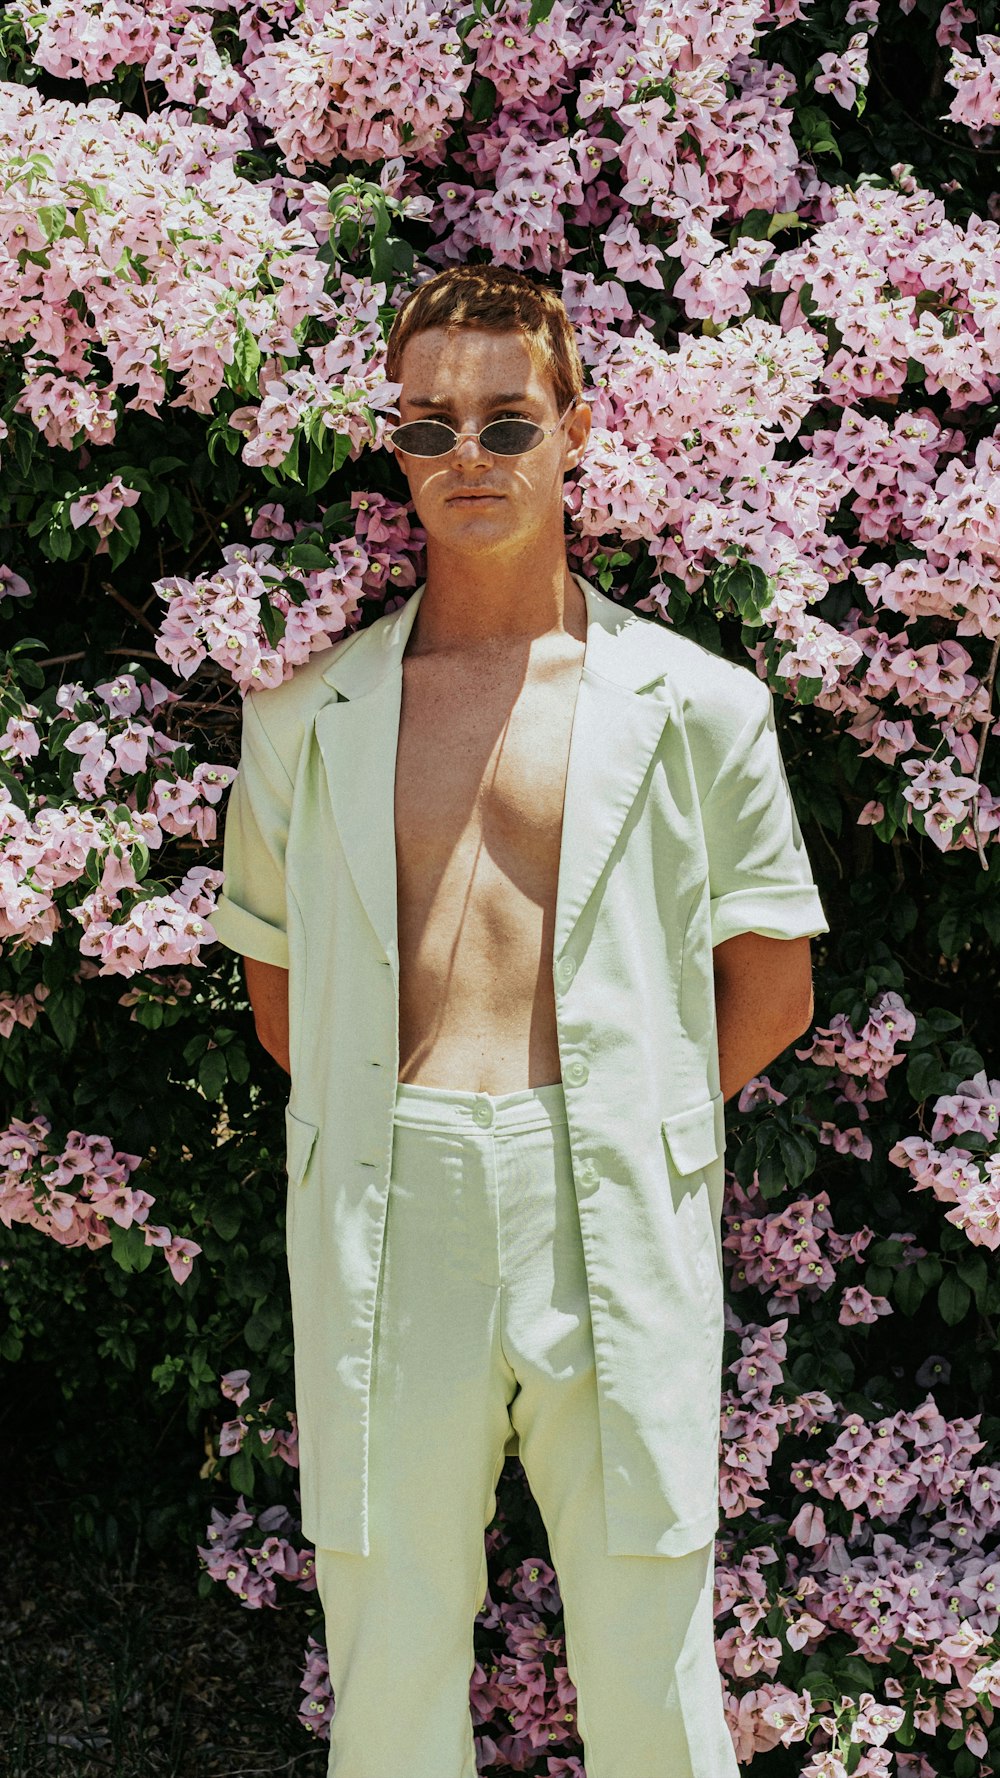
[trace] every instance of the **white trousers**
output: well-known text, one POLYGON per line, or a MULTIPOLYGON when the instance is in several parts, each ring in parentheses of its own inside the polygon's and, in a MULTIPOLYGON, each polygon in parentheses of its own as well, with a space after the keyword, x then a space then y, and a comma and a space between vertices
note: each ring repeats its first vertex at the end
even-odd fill
MULTIPOLYGON (((316 1565, 335 1707, 330 1726, 329 1778, 478 1778, 468 1691, 474 1662, 473 1625, 488 1590, 484 1532, 493 1517, 506 1440, 517 1429, 520 1459, 546 1529, 563 1605, 567 1664, 577 1692, 577 1725, 588 1778, 739 1778, 714 1649, 714 1543, 680 1557, 607 1556, 594 1345, 561 1085, 496 1096, 400 1084, 397 1096, 390 1191, 376 1318, 370 1425, 368 1558, 318 1547, 316 1565)), ((580 1751, 564 1742, 551 1753, 580 1751)))

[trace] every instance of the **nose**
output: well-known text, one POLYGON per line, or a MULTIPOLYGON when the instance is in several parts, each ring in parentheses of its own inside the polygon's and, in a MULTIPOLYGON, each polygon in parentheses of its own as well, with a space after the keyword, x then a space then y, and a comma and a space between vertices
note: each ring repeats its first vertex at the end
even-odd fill
POLYGON ((466 465, 473 465, 490 460, 489 454, 480 443, 477 435, 470 430, 460 436, 454 448, 454 456, 457 461, 466 465))

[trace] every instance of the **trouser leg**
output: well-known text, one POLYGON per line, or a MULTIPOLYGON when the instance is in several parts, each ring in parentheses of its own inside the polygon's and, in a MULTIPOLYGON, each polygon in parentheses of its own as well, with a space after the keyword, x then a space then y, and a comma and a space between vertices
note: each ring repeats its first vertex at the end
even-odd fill
POLYGON ((476 1175, 489 1149, 434 1130, 397 1125, 376 1324, 369 1439, 369 1556, 317 1549, 316 1562, 335 1708, 330 1724, 330 1778, 477 1778, 469 1694, 474 1661, 473 1626, 487 1588, 484 1530, 495 1513, 495 1493, 510 1425, 505 1401, 516 1384, 503 1365, 494 1365, 498 1291, 495 1229, 487 1178, 476 1175))
POLYGON ((583 1742, 587 1778, 738 1778, 738 1767, 724 1712, 721 1676, 715 1654, 713 1614, 714 1543, 679 1557, 608 1556, 595 1362, 582 1241, 571 1170, 568 1136, 564 1129, 555 1131, 549 1238, 518 1194, 521 1168, 500 1182, 502 1273, 505 1281, 502 1335, 505 1353, 521 1385, 509 1408, 528 1482, 546 1527, 564 1609, 567 1664, 577 1691, 577 1726, 583 1742))

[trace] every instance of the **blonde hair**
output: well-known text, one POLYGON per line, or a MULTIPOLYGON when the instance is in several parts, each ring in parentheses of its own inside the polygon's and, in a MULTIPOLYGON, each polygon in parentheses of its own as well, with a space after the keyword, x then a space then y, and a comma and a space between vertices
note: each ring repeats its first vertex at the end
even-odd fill
POLYGON ((551 379, 558 410, 562 413, 583 390, 584 374, 573 327, 563 301, 552 289, 538 284, 510 266, 458 265, 447 268, 410 291, 395 315, 386 344, 386 373, 388 380, 399 383, 403 348, 415 334, 437 327, 472 327, 501 331, 521 331, 537 368, 551 379))

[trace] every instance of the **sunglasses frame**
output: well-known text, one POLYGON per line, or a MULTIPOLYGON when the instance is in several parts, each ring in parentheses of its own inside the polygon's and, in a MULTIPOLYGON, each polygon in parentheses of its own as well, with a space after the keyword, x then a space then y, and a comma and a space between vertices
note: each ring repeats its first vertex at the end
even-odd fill
POLYGON ((451 454, 464 439, 474 439, 492 456, 503 458, 527 454, 540 446, 542 442, 560 429, 568 415, 582 398, 575 396, 553 427, 543 428, 536 422, 524 420, 524 424, 536 426, 543 435, 523 450, 514 452, 496 452, 483 442, 483 434, 493 426, 512 423, 510 419, 490 421, 479 433, 458 433, 444 422, 434 419, 403 422, 398 426, 387 428, 384 436, 393 449, 406 456, 411 456, 423 461, 428 461, 451 454), (401 430, 404 425, 430 424, 439 426, 451 433, 454 442, 443 450, 429 455, 414 452, 395 444, 393 434, 401 430))

